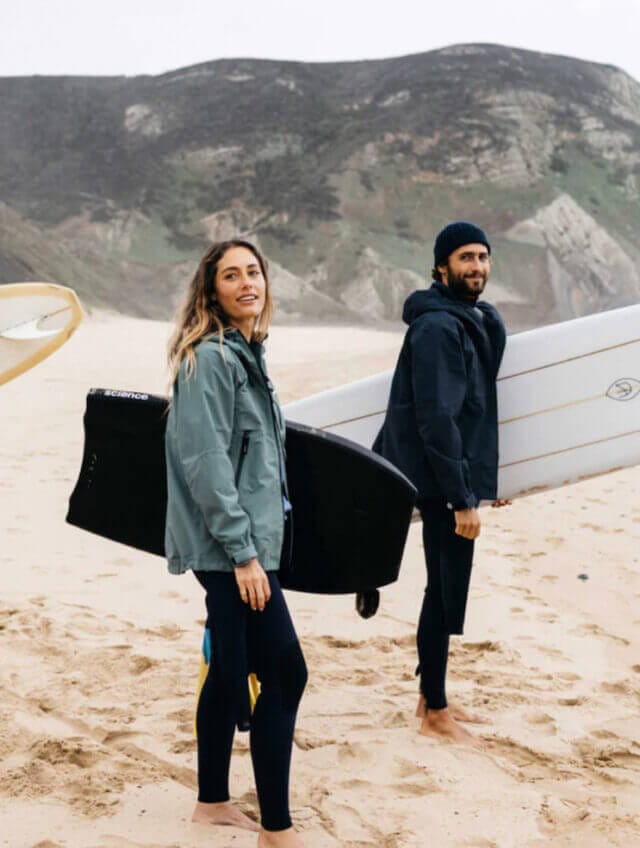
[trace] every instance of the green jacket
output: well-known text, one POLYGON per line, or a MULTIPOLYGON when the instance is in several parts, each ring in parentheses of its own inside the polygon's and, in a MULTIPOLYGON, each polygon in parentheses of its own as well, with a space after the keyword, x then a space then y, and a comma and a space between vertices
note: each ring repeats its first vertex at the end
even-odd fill
POLYGON ((165 543, 169 572, 176 573, 192 570, 229 571, 256 556, 266 571, 279 569, 284 529, 284 497, 286 493, 284 441, 284 421, 274 389, 266 374, 263 347, 257 343, 248 343, 238 330, 225 332, 221 351, 219 335, 202 343, 196 349, 196 371, 187 380, 183 361, 174 385, 173 397, 167 421, 166 444, 168 499, 165 543))

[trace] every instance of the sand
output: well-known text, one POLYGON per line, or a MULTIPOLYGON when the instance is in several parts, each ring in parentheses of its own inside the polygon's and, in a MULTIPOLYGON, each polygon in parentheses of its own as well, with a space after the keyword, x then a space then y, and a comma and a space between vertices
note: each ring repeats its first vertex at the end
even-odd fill
MULTIPOLYGON (((450 666, 449 697, 484 714, 488 723, 478 729, 485 748, 474 751, 417 736, 414 628, 425 582, 419 525, 412 525, 400 581, 384 591, 379 615, 365 622, 355 615, 352 599, 288 595, 311 675, 298 721, 292 775, 292 815, 309 848, 413 848, 419 846, 628 846, 640 844, 640 469, 631 469, 483 513, 465 637, 454 641, 450 666)), ((64 525, 65 507, 81 461, 83 400, 89 386, 164 391, 163 357, 168 325, 100 314, 87 321, 65 348, 27 374, 0 389, 0 846, 18 848, 249 848, 256 838, 245 832, 190 824, 195 782, 195 745, 191 730, 203 609, 201 590, 190 576, 170 577, 163 562, 64 525)), ((283 401, 393 366, 401 335, 349 328, 274 328, 270 340, 271 371, 283 401)), ((231 789, 242 809, 255 814, 256 806, 246 735, 236 736, 231 789)))

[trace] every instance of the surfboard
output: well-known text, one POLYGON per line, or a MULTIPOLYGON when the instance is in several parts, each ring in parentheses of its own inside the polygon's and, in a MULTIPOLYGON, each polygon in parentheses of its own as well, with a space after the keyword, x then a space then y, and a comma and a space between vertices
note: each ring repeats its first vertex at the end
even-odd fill
MULTIPOLYGON (((500 451, 498 497, 513 498, 557 487, 640 463, 640 304, 548 326, 509 336, 497 383, 500 451)), ((383 423, 393 371, 386 372, 285 405, 286 417, 370 447, 383 423)))
POLYGON ((30 369, 54 352, 66 342, 81 322, 83 314, 78 298, 72 289, 48 283, 35 282, 0 285, 0 386, 30 369))
MULTIPOLYGON (((279 580, 286 589, 321 594, 343 594, 370 592, 397 579, 416 494, 410 482, 386 460, 343 438, 288 421, 286 439, 289 498, 293 506, 288 542, 284 546, 279 580)), ((92 389, 88 395, 84 419, 85 441, 80 473, 70 499, 67 521, 80 528, 163 557, 167 493, 164 439, 168 401, 163 397, 117 390, 92 389)))

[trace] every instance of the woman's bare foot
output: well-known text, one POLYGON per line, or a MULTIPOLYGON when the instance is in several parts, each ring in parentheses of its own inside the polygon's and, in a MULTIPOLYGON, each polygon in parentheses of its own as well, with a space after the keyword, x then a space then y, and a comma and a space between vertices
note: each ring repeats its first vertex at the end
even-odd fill
MULTIPOLYGON (((475 713, 469 711, 457 704, 449 704, 448 707, 450 715, 455 721, 476 724, 488 724, 487 719, 475 713)), ((425 700, 423 695, 420 695, 415 715, 419 718, 423 718, 425 714, 425 700)))
POLYGON ((438 710, 426 710, 423 716, 419 733, 424 736, 434 737, 444 741, 449 741, 458 744, 462 744, 474 747, 481 747, 482 743, 471 734, 454 719, 448 708, 438 710))
POLYGON ((229 801, 217 803, 205 803, 197 801, 192 817, 192 822, 225 826, 231 826, 245 829, 256 832, 260 830, 259 825, 248 816, 234 806, 229 801))
POLYGON ((304 844, 292 827, 287 829, 279 831, 267 831, 261 828, 258 838, 258 848, 304 848, 304 844))

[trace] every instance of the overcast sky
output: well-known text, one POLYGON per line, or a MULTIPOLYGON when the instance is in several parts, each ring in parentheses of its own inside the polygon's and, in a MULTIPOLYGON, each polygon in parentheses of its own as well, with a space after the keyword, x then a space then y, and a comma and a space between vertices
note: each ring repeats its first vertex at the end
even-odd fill
POLYGON ((640 81, 640 0, 469 0, 298 0, 136 0, 3 0, 0 15, 0 76, 69 74, 78 75, 154 74, 224 57, 242 57, 321 61, 352 60, 398 56, 464 42, 492 42, 618 65, 640 81))

